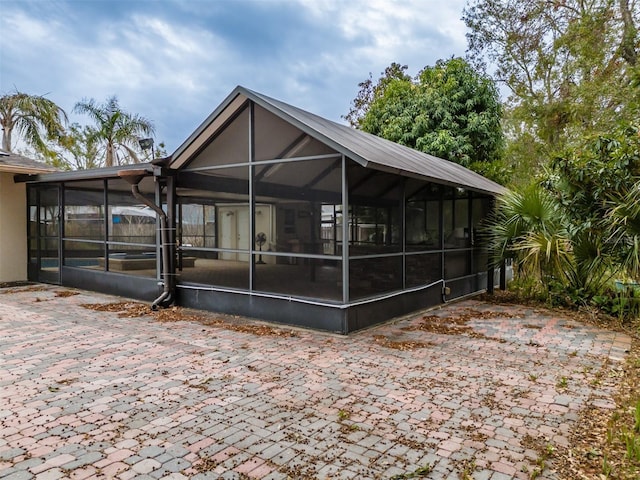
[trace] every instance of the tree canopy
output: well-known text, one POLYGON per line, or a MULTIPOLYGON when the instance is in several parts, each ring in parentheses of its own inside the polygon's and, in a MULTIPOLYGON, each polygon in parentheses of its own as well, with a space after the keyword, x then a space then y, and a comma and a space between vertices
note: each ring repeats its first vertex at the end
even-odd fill
POLYGON ((163 142, 155 144, 153 151, 141 149, 138 142, 139 138, 153 135, 154 127, 151 121, 139 115, 130 113, 121 108, 115 96, 109 97, 102 105, 93 99, 79 101, 74 108, 74 112, 87 114, 93 124, 85 125, 76 122, 67 127, 67 116, 63 109, 52 101, 41 96, 28 94, 17 91, 0 96, 0 125, 3 129, 2 142, 2 150, 12 153, 16 139, 15 133, 24 143, 27 153, 61 169, 86 169, 150 161, 153 156, 159 157, 167 155, 163 142))
POLYGON ((140 137, 152 135, 154 131, 153 122, 139 115, 127 112, 121 108, 116 96, 108 97, 107 102, 100 104, 93 99, 80 101, 74 107, 74 112, 87 114, 94 124, 83 130, 77 131, 76 140, 99 149, 101 159, 107 167, 129 163, 139 163, 140 159, 137 152, 139 151, 138 141, 140 137))
POLYGON ((633 84, 638 81, 638 24, 640 12, 625 0, 470 0, 462 16, 468 28, 468 56, 476 66, 488 64, 495 69, 496 80, 507 86, 510 92, 506 107, 505 127, 507 136, 511 138, 508 156, 525 171, 544 164, 547 159, 600 134, 611 130, 621 121, 631 121, 637 118, 639 103, 633 84))
POLYGON ((392 62, 374 86, 371 78, 359 84, 361 90, 353 101, 351 110, 345 117, 353 126, 387 139, 474 169, 493 177, 498 176, 488 167, 501 158, 504 142, 500 121, 502 112, 498 91, 493 81, 476 70, 462 58, 453 58, 446 60, 439 60, 434 67, 425 67, 413 79, 404 72, 408 68, 392 62))
POLYGON ((516 282, 521 287, 530 287, 545 299, 571 305, 594 305, 616 315, 640 317, 640 304, 635 297, 638 290, 619 290, 613 280, 640 282, 640 129, 638 123, 640 111, 640 67, 638 63, 640 10, 634 0, 470 0, 462 16, 469 29, 469 59, 478 69, 484 65, 495 71, 495 79, 509 89, 504 118, 507 145, 505 154, 516 173, 511 192, 499 200, 495 219, 488 230, 499 258, 515 258, 516 282))
POLYGON ((102 166, 100 147, 100 141, 94 129, 90 126, 73 123, 69 127, 59 142, 58 165, 73 170, 80 170, 94 168, 98 168, 102 166))
POLYGON ((46 157, 51 157, 52 153, 47 141, 56 140, 61 136, 64 129, 64 125, 67 121, 67 115, 58 105, 43 96, 27 94, 16 90, 17 91, 0 96, 0 125, 3 131, 2 138, 2 149, 7 152, 12 152, 13 146, 13 132, 17 133, 28 145, 46 157))

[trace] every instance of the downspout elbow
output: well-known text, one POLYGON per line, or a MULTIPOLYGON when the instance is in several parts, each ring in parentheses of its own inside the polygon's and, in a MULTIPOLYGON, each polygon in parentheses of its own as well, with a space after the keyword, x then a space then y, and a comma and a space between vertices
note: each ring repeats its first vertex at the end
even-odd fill
POLYGON ((146 174, 146 171, 136 170, 132 171, 122 170, 117 174, 131 185, 132 196, 156 212, 160 218, 161 242, 162 263, 163 291, 159 297, 155 299, 151 306, 152 310, 156 310, 160 307, 165 308, 173 304, 175 300, 175 289, 173 272, 170 272, 171 265, 170 258, 170 245, 168 227, 168 218, 163 209, 145 197, 139 190, 139 183, 146 174))

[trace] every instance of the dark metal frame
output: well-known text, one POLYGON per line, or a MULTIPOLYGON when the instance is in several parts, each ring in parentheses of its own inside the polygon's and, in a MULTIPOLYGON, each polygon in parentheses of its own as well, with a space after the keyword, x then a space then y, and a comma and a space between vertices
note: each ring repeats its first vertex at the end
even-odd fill
MULTIPOLYGON (((256 227, 256 184, 266 172, 256 175, 256 166, 280 163, 283 158, 256 162, 255 157, 255 103, 248 100, 224 125, 229 125, 248 107, 247 139, 249 143, 247 163, 222 166, 220 168, 244 167, 249 169, 249 181, 216 178, 216 186, 223 191, 244 191, 248 194, 249 216, 249 290, 239 290, 185 282, 177 284, 176 299, 182 305, 257 317, 276 322, 328 330, 345 334, 383 321, 387 319, 493 286, 493 269, 488 272, 475 272, 475 245, 471 237, 469 246, 459 249, 445 248, 444 210, 444 194, 441 188, 438 198, 439 214, 439 248, 422 251, 406 251, 407 180, 403 176, 380 189, 376 198, 366 197, 367 205, 387 206, 389 202, 381 197, 401 186, 398 202, 400 252, 352 255, 349 247, 350 205, 357 205, 361 197, 355 192, 381 173, 377 171, 366 172, 350 185, 350 172, 353 165, 365 169, 342 154, 318 155, 316 159, 337 158, 301 188, 291 186, 277 189, 278 197, 295 199, 333 198, 342 211, 341 232, 334 232, 334 243, 342 245, 342 253, 333 255, 304 254, 288 252, 269 252, 275 256, 287 256, 311 259, 329 259, 341 262, 342 299, 336 302, 255 291, 255 261, 257 253, 254 242, 256 227), (402 258, 401 289, 356 300, 350 299, 350 261, 385 257, 402 258), (441 279, 430 284, 407 288, 407 256, 439 253, 441 279), (445 280, 446 253, 465 251, 471 264, 471 275, 445 280), (341 194, 314 191, 313 187, 318 184, 338 166, 341 166, 341 194)), ((156 278, 132 276, 109 271, 108 219, 105 214, 104 271, 96 271, 68 266, 64 262, 64 221, 59 220, 59 280, 61 284, 96 290, 151 301, 162 290, 158 284, 161 276, 159 235, 156 235, 156 278)), ((155 188, 155 201, 158 206, 166 199, 172 263, 169 274, 175 274, 177 257, 182 253, 176 246, 176 227, 181 218, 179 209, 180 198, 177 192, 178 187, 206 188, 211 186, 210 177, 199 171, 210 170, 203 166, 190 171, 187 164, 178 172, 154 166, 155 188)), ((57 174, 43 178, 41 186, 58 186, 59 211, 64 212, 64 182, 75 178, 102 180, 105 211, 109 208, 108 178, 114 178, 110 171, 100 171, 92 176, 85 172, 76 176, 57 174)), ((472 236, 474 193, 467 191, 467 225, 472 236)), ((303 133, 279 155, 284 156, 308 134, 303 133)), ((286 162, 308 161, 314 157, 287 158, 286 162)), ((200 152, 216 139, 214 135, 198 151, 200 152)), ((456 216, 455 200, 452 205, 453 224, 456 216)), ((38 243, 38 260, 41 251, 38 243)))

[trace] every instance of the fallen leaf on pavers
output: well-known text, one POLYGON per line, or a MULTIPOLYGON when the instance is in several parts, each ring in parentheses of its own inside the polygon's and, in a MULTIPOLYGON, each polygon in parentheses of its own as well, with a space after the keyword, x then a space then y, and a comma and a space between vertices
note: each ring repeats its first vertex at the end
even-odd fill
POLYGON ((468 333, 475 333, 475 331, 470 327, 466 325, 467 320, 463 320, 459 318, 445 317, 441 317, 437 315, 428 315, 423 317, 421 322, 419 324, 406 327, 403 327, 402 330, 411 331, 426 331, 432 333, 439 333, 449 335, 458 335, 468 333))
POLYGON ((207 318, 201 314, 197 314, 185 308, 175 306, 170 308, 162 309, 152 312, 153 316, 159 321, 164 322, 168 322, 189 321, 200 322, 207 318))
POLYGON ((146 316, 154 314, 151 307, 145 304, 140 304, 132 303, 124 310, 118 314, 118 317, 125 318, 130 318, 146 316))
POLYGON ((0 289, 9 288, 23 287, 27 286, 32 285, 32 283, 28 281, 14 281, 12 282, 0 282, 0 289))
POLYGON ((77 381, 79 379, 75 378, 69 378, 67 379, 62 379, 57 381, 58 384, 63 385, 69 385, 77 381))
POLYGON ((289 338, 298 337, 298 335, 295 331, 285 330, 264 325, 256 325, 248 324, 240 325, 228 324, 222 327, 239 332, 248 333, 260 336, 273 336, 289 338))
POLYGON ((424 477, 431 473, 433 466, 429 464, 419 468, 412 472, 404 473, 395 475, 390 478, 390 480, 405 480, 424 477))
POLYGON ((292 330, 287 330, 266 325, 261 324, 239 323, 240 317, 233 315, 226 316, 227 319, 218 316, 214 317, 204 314, 187 313, 190 311, 181 307, 173 307, 170 309, 160 310, 152 313, 160 321, 196 321, 207 326, 217 327, 229 330, 261 336, 274 336, 287 338, 298 337, 298 333, 292 330))
POLYGON ((144 316, 151 316, 157 320, 163 322, 172 322, 189 321, 198 322, 208 326, 213 326, 243 333, 247 333, 260 336, 274 336, 286 338, 298 337, 298 333, 292 330, 287 330, 273 327, 261 324, 237 323, 230 323, 238 321, 239 317, 233 316, 233 320, 228 320, 218 317, 213 318, 205 314, 195 313, 191 310, 181 307, 174 306, 170 308, 153 311, 149 305, 137 302, 113 302, 115 303, 97 304, 82 304, 79 306, 97 311, 112 312, 118 312, 118 317, 129 318, 144 316))
POLYGON ((0 293, 5 294, 27 293, 32 292, 38 292, 45 291, 49 290, 49 288, 45 286, 33 286, 29 287, 25 287, 11 288, 5 290, 3 289, 0 293))
POLYGON ((533 324, 526 324, 522 326, 524 327, 522 328, 535 329, 541 330, 543 327, 544 326, 533 324))
POLYGON ((206 457, 202 458, 194 463, 193 466, 198 473, 203 473, 213 471, 218 465, 220 463, 212 458, 206 457))
POLYGON ((475 338, 479 338, 497 341, 503 343, 507 341, 499 338, 489 337, 476 331, 471 327, 466 324, 470 321, 477 319, 510 318, 522 318, 517 314, 513 314, 506 312, 501 312, 483 311, 467 308, 457 315, 446 316, 430 315, 423 316, 422 321, 416 325, 400 328, 406 331, 423 331, 448 335, 466 335, 475 338))
POLYGON ((54 292, 56 297, 60 297, 64 298, 72 296, 78 295, 81 293, 80 292, 69 290, 59 290, 61 291, 56 291, 54 292))
POLYGON ((384 347, 391 348, 404 351, 408 351, 413 350, 419 348, 426 348, 435 345, 430 342, 426 342, 397 340, 393 340, 383 335, 374 335, 373 337, 376 343, 377 343, 384 347))
POLYGON ((523 314, 519 312, 515 313, 503 311, 485 310, 480 310, 469 308, 465 308, 459 316, 459 318, 466 320, 477 319, 515 318, 524 318, 523 314))
POLYGON ((199 389, 205 391, 209 391, 209 387, 208 384, 214 380, 210 377, 198 383, 191 383, 185 380, 183 384, 189 387, 199 389))
MULTIPOLYGON (((316 480, 318 477, 316 469, 313 465, 296 465, 292 465, 294 466, 284 465, 278 468, 278 472, 282 473, 287 475, 287 479, 306 480, 316 480)), ((320 462, 320 458, 316 457, 312 457, 312 462, 320 462)))
POLYGON ((142 316, 151 315, 152 311, 150 307, 144 304, 136 302, 112 302, 114 303, 98 304, 80 304, 81 307, 97 311, 106 312, 119 312, 118 317, 125 318, 141 317, 142 316))

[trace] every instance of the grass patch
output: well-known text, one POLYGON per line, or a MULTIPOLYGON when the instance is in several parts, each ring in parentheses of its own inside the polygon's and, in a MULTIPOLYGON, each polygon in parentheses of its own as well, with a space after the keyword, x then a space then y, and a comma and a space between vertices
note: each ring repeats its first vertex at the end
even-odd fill
POLYGON ((424 477, 429 474, 432 470, 432 466, 428 464, 426 466, 420 467, 413 472, 405 473, 392 476, 390 480, 403 480, 417 478, 424 477))

